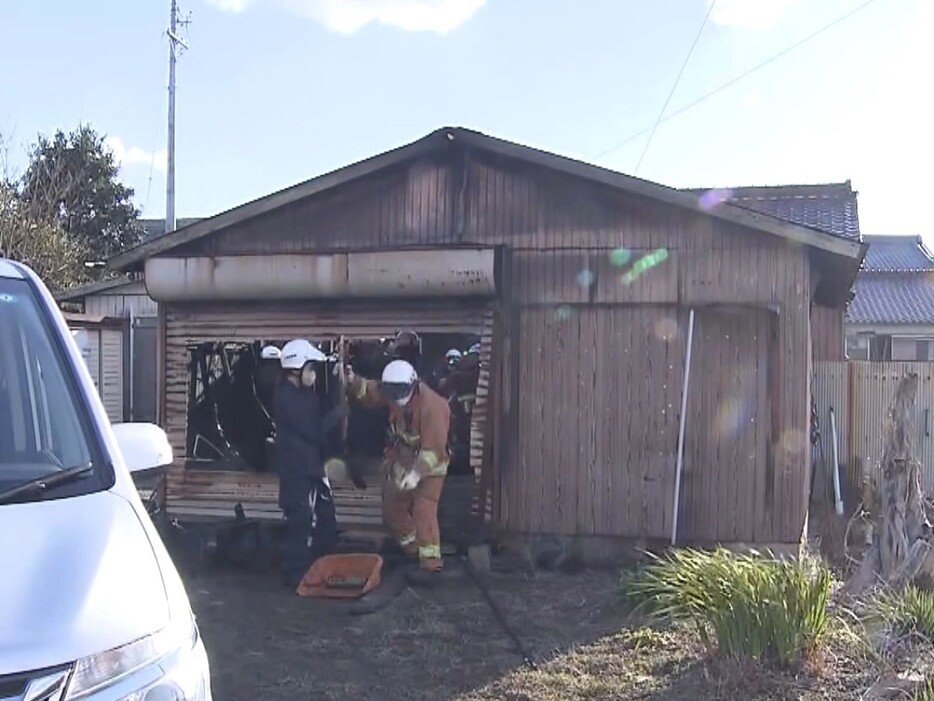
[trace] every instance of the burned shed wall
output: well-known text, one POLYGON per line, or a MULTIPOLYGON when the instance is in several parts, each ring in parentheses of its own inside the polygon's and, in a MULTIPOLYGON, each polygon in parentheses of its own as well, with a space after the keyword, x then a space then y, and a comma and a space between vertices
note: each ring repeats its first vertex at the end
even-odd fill
MULTIPOLYGON (((806 250, 776 237, 574 177, 489 154, 451 149, 444 158, 435 156, 383 171, 232 226, 172 251, 170 255, 239 255, 491 244, 505 249, 491 382, 496 432, 491 462, 494 517, 501 528, 523 532, 661 538, 670 535, 680 404, 690 308, 696 309, 679 530, 681 540, 700 542, 795 543, 800 538, 806 516, 809 452, 807 437, 811 341, 811 275, 806 250)), ((169 307, 168 315, 188 314, 197 326, 197 307, 182 304, 169 307)), ((167 406, 167 422, 175 428, 177 407, 167 406)))

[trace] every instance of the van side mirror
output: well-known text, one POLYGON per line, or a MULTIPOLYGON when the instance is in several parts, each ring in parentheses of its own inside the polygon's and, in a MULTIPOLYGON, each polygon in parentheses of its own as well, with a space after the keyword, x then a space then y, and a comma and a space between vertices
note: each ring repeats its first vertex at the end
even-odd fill
POLYGON ((112 426, 115 437, 124 459, 126 466, 131 473, 135 473, 169 467, 173 459, 172 449, 164 430, 155 424, 147 423, 119 423, 112 426))

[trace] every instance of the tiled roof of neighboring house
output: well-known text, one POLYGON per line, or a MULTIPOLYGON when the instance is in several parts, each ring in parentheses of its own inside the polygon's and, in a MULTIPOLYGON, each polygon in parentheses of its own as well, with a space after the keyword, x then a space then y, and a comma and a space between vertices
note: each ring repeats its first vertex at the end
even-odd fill
POLYGON ((860 240, 860 232, 857 203, 857 193, 852 189, 850 181, 842 183, 803 185, 758 186, 706 189, 693 188, 687 191, 703 196, 710 196, 738 207, 852 240, 860 240))
POLYGON ((934 272, 891 273, 887 272, 865 272, 858 275, 854 288, 855 294, 847 309, 847 321, 851 323, 878 324, 934 324, 934 272))
POLYGON ((847 320, 851 323, 880 324, 934 324, 934 257, 918 236, 868 236, 864 239, 869 246, 863 265, 854 285, 854 297, 847 310, 847 320))
POLYGON ((906 272, 911 271, 934 271, 934 258, 923 242, 920 236, 886 236, 874 235, 864 237, 864 241, 870 245, 863 264, 863 270, 870 271, 906 272))
MULTIPOLYGON (((139 222, 143 228, 144 232, 143 242, 146 242, 165 235, 165 219, 140 219, 139 222)), ((203 219, 199 217, 189 217, 187 218, 178 218, 176 221, 176 230, 183 228, 203 219)))

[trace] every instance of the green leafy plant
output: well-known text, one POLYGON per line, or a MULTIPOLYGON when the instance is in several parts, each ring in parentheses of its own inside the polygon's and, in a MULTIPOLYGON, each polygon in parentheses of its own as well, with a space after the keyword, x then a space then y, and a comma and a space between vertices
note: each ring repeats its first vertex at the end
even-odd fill
POLYGON ((822 565, 750 555, 740 555, 721 549, 712 552, 686 549, 674 551, 655 560, 623 581, 623 593, 628 601, 639 601, 650 613, 664 618, 686 620, 694 624, 705 643, 712 647, 714 642, 721 655, 775 663, 781 667, 789 667, 803 660, 818 647, 828 629, 829 617, 827 608, 831 585, 831 574, 822 565))
POLYGON ((890 629, 896 637, 920 639, 934 645, 934 592, 921 589, 915 586, 910 586, 900 592, 886 592, 879 596, 874 607, 874 612, 890 629))

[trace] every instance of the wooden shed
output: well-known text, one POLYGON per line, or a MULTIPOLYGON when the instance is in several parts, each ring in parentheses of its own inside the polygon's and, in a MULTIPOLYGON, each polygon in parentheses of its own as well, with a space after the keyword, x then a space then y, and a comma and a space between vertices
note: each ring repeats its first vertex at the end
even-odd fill
MULTIPOLYGON (((460 128, 444 128, 412 143, 193 224, 117 257, 111 266, 144 273, 148 293, 159 302, 159 415, 180 458, 186 452, 187 349, 200 342, 236 339, 386 335, 413 325, 425 330, 467 330, 481 337, 481 374, 471 433, 470 499, 446 507, 472 511, 472 533, 554 534, 651 541, 671 538, 680 431, 683 425, 683 458, 678 515, 678 542, 798 544, 806 522, 809 479, 809 398, 813 309, 842 310, 863 254, 861 243, 769 216, 460 128), (684 382, 690 344, 690 383, 684 382)), ((186 469, 181 459, 170 474, 169 511, 228 514, 238 500, 253 514, 276 516, 276 476, 186 469)), ((378 524, 378 505, 351 490, 340 491, 337 502, 344 519, 378 524)))
POLYGON ((117 322, 124 320, 119 329, 122 335, 121 343, 127 357, 118 364, 108 360, 105 369, 108 374, 119 377, 122 396, 120 401, 123 408, 120 420, 152 422, 156 421, 156 332, 159 306, 148 294, 142 280, 123 276, 94 282, 59 292, 54 296, 60 304, 77 306, 86 318, 107 318, 117 322))

